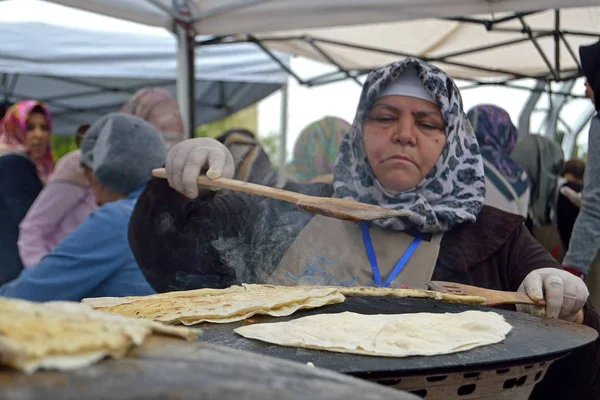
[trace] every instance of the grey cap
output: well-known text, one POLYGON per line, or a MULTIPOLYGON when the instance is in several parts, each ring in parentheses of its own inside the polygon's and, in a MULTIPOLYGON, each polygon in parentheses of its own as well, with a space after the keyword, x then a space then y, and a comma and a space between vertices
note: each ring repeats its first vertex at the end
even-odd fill
POLYGON ((119 193, 128 194, 141 186, 150 180, 152 169, 163 167, 166 157, 166 149, 160 134, 152 125, 137 117, 119 113, 111 113, 97 120, 88 130, 81 144, 81 163, 89 168, 91 168, 100 184, 119 193))

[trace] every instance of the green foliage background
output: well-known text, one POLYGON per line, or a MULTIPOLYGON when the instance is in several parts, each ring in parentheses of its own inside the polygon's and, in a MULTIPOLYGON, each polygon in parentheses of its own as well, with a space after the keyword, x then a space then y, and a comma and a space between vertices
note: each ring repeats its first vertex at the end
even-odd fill
POLYGON ((75 141, 75 136, 58 136, 54 135, 52 138, 52 144, 54 155, 55 162, 56 161, 69 152, 73 150, 77 149, 75 141))

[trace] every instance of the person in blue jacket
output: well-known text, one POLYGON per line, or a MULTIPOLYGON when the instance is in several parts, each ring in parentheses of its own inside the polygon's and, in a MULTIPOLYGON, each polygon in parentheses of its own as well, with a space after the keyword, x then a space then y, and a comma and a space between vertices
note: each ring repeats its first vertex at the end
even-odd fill
POLYGON ((89 297, 145 295, 155 293, 142 274, 129 247, 127 236, 129 220, 137 199, 145 185, 151 178, 152 169, 160 167, 165 163, 166 150, 160 135, 151 125, 136 117, 117 113, 105 115, 91 126, 81 145, 81 162, 88 176, 97 202, 100 207, 35 266, 22 271, 17 279, 0 287, 0 296, 20 298, 35 301, 67 300, 76 301, 89 297))

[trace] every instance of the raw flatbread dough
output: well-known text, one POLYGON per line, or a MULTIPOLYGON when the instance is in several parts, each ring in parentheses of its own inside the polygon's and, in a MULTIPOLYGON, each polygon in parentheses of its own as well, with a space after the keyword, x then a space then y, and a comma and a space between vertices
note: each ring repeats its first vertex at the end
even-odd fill
POLYGON ((449 313, 443 314, 425 313, 386 315, 366 315, 348 312, 336 314, 322 314, 305 317, 286 322, 254 324, 235 329, 235 332, 244 337, 284 346, 317 349, 337 352, 389 357, 428 356, 446 354, 463 351, 486 345, 501 342, 512 328, 501 315, 494 312, 467 311, 454 314, 449 313))
POLYGON ((37 303, 16 299, 0 298, 0 364, 4 364, 28 373, 32 373, 41 368, 65 370, 89 365, 107 356, 118 358, 123 356, 131 347, 141 345, 146 337, 154 333, 175 336, 190 340, 196 337, 201 331, 182 327, 173 327, 142 319, 119 316, 93 310, 87 305, 68 302, 57 302, 37 303))
POLYGON ((230 288, 219 291, 215 289, 203 289, 185 292, 176 292, 125 299, 119 303, 119 298, 84 299, 84 302, 93 307, 111 313, 146 318, 165 323, 181 323, 187 325, 194 325, 202 322, 221 323, 228 323, 243 320, 257 314, 264 314, 274 316, 288 316, 300 309, 310 309, 343 302, 345 298, 336 288, 328 287, 311 288, 305 287, 288 287, 268 285, 243 285, 230 288))

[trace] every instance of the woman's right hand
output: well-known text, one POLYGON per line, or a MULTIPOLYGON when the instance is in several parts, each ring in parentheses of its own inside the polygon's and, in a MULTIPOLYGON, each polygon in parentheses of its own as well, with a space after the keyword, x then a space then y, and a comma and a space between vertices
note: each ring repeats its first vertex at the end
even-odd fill
POLYGON ((195 138, 186 140, 173 146, 168 153, 165 166, 169 185, 175 190, 189 198, 193 199, 198 196, 198 187, 196 179, 202 171, 206 171, 206 174, 209 179, 226 178, 233 178, 235 166, 233 157, 227 148, 215 139, 207 138, 195 138))

